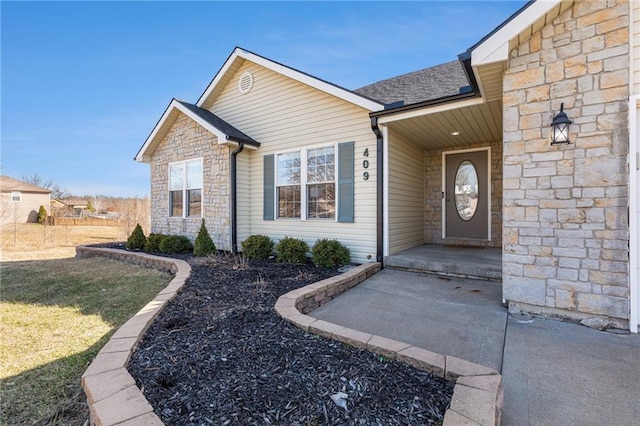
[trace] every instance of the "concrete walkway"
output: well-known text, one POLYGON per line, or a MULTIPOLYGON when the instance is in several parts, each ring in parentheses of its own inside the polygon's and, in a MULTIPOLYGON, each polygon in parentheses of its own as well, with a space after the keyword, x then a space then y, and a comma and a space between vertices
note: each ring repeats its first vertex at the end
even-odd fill
POLYGON ((457 278, 449 278, 389 269, 385 269, 309 314, 314 318, 326 320, 343 326, 409 343, 445 355, 452 355, 502 371, 505 391, 505 401, 501 421, 505 425, 640 425, 640 335, 619 335, 594 330, 575 324, 536 318, 509 318, 502 304, 500 283, 457 278))

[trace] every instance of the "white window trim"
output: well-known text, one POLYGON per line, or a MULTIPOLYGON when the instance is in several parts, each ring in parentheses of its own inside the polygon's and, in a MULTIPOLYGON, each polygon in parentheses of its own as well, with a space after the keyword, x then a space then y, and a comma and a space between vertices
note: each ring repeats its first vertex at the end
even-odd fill
POLYGON ((339 213, 338 211, 339 201, 338 179, 339 157, 338 142, 331 144, 327 144, 304 147, 296 150, 290 150, 274 153, 274 219, 286 221, 308 221, 337 222, 339 213), (326 218, 309 218, 307 202, 307 151, 315 149, 325 148, 328 147, 333 147, 334 151, 335 165, 334 194, 335 192, 335 211, 334 218, 330 219, 326 218), (293 186, 291 185, 278 185, 278 156, 285 154, 295 152, 300 152, 300 162, 301 174, 300 185, 301 218, 293 218, 279 217, 278 188, 282 186, 293 186))
POLYGON ((22 195, 21 191, 12 191, 11 194, 11 201, 14 202, 21 202, 22 200, 22 195), (18 199, 13 199, 16 198, 18 199))
POLYGON ((167 218, 197 219, 201 219, 204 215, 204 164, 203 157, 198 157, 190 159, 172 162, 168 163, 167 176, 167 218), (187 163, 200 162, 202 175, 201 178, 201 212, 200 216, 187 216, 188 207, 187 192, 187 163), (171 165, 183 164, 183 183, 182 194, 183 192, 182 201, 182 216, 171 216, 171 193, 170 176, 171 165))

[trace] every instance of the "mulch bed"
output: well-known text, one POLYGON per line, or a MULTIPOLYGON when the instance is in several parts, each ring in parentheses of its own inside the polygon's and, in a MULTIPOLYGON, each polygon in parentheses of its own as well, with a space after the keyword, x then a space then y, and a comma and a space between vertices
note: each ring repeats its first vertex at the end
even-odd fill
POLYGON ((254 260, 247 266, 231 255, 207 259, 208 264, 192 259, 192 275, 181 292, 163 310, 140 343, 130 362, 128 369, 164 424, 228 425, 233 424, 341 425, 348 424, 440 424, 451 399, 453 384, 433 375, 358 349, 302 331, 280 318, 273 308, 278 297, 289 291, 339 273, 336 269, 318 268, 311 264, 296 265, 254 260))

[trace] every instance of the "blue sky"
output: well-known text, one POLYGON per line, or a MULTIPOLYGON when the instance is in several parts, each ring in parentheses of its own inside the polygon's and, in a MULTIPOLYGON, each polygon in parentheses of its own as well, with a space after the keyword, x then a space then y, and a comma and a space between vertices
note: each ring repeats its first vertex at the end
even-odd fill
POLYGON ((1 173, 16 178, 36 173, 46 180, 52 180, 76 195, 144 196, 149 194, 149 165, 133 161, 134 156, 173 97, 195 103, 236 45, 349 89, 354 89, 376 81, 453 60, 521 7, 526 1, 320 2, 153 2, 23 2, 1 1, 0 5, 1 35, 1 173))

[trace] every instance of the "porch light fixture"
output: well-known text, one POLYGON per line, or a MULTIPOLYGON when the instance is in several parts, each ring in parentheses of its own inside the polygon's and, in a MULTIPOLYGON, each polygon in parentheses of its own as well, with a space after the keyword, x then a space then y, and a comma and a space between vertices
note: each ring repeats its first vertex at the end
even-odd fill
POLYGON ((457 136, 461 133, 458 131, 452 131, 451 134, 453 136, 457 136))
POLYGON ((569 127, 572 122, 563 111, 564 103, 561 103, 560 111, 554 118, 551 124, 552 130, 552 140, 551 145, 570 144, 569 135, 569 127))

